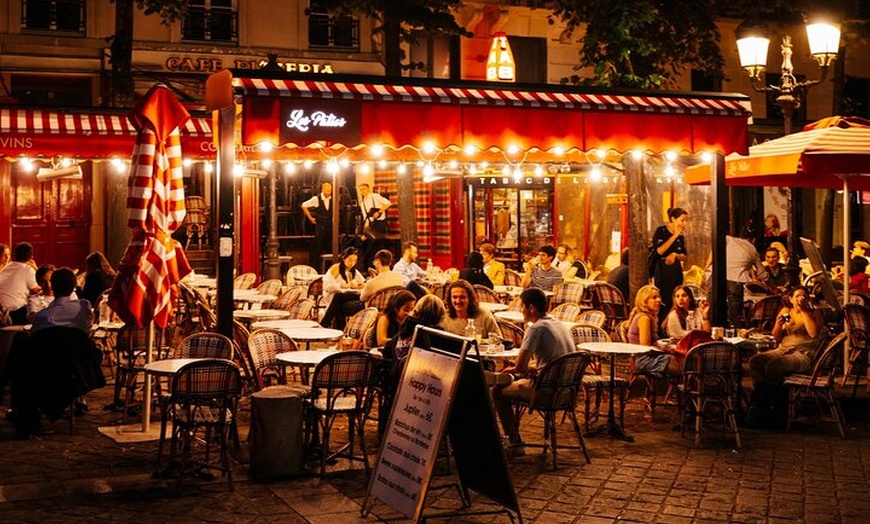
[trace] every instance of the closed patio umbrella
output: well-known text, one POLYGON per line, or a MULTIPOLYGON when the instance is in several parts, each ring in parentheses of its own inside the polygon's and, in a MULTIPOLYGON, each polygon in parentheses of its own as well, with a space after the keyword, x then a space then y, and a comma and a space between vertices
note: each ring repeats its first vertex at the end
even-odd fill
MULTIPOLYGON (((150 362, 153 342, 153 323, 162 328, 166 326, 172 315, 174 285, 192 270, 179 243, 171 238, 171 234, 181 225, 185 215, 181 149, 179 128, 189 119, 189 115, 170 90, 155 84, 131 112, 130 118, 138 133, 133 152, 128 181, 128 226, 133 230, 131 241, 123 256, 109 298, 109 304, 124 322, 141 327, 149 327, 147 344, 146 362, 150 362)), ((150 381, 146 380, 145 386, 142 427, 143 432, 148 430, 150 418, 150 381)))

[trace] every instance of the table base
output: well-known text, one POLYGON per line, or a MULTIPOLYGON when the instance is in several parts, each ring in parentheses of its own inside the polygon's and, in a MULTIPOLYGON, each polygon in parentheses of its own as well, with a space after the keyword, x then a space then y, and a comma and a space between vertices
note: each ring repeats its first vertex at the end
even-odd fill
POLYGON ((634 442, 634 438, 631 436, 626 434, 623 428, 618 425, 615 421, 609 422, 602 424, 598 427, 586 433, 587 437, 607 436, 614 439, 622 440, 628 442, 634 442))

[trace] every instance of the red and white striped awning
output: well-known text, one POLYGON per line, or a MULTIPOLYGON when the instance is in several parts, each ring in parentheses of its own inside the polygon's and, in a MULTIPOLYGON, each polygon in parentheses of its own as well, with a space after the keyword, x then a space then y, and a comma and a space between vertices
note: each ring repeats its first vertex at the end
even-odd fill
POLYGON ((608 92, 587 93, 573 87, 552 86, 552 90, 519 87, 506 88, 493 84, 452 83, 410 79, 388 84, 378 77, 342 77, 325 79, 294 75, 277 78, 263 78, 258 72, 236 71, 231 83, 233 92, 242 97, 242 146, 254 146, 264 143, 301 148, 335 147, 364 156, 366 147, 377 144, 392 149, 394 155, 417 150, 430 143, 447 152, 472 146, 482 151, 505 151, 515 149, 532 152, 608 150, 622 152, 636 149, 656 153, 668 151, 696 153, 701 151, 746 152, 748 124, 751 113, 750 98, 741 94, 630 93, 608 92), (331 114, 343 122, 341 132, 325 124, 301 131, 293 126, 289 116, 294 109, 300 115, 331 114))
POLYGON ((458 87, 442 87, 322 81, 253 78, 234 78, 234 86, 240 94, 248 96, 267 96, 426 103, 515 107, 555 108, 559 109, 570 108, 592 110, 679 114, 738 115, 749 117, 751 113, 751 104, 745 96, 729 96, 691 97, 664 94, 636 95, 603 94, 499 89, 482 89, 458 87))
MULTIPOLYGON (((59 155, 87 158, 108 158, 114 156, 127 157, 131 153, 137 132, 130 122, 126 113, 108 113, 86 112, 75 113, 19 108, 0 108, 0 156, 16 156, 48 157, 59 155)), ((214 148, 211 144, 211 128, 209 118, 191 117, 182 130, 182 146, 185 156, 200 157, 214 157, 214 148)))

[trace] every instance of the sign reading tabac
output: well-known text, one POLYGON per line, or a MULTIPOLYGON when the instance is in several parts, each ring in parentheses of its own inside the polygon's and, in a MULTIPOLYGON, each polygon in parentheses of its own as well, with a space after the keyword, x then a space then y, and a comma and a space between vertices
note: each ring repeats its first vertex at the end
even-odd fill
POLYGON ((361 142, 362 131, 361 126, 361 105, 355 101, 323 99, 292 99, 282 100, 280 110, 280 137, 282 143, 306 144, 316 141, 324 141, 355 145, 361 142))

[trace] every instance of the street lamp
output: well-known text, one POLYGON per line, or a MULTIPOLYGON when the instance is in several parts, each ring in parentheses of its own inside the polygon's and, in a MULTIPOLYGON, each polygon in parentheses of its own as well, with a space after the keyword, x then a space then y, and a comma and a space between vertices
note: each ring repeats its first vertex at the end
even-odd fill
POLYGON ((750 76, 753 88, 758 92, 779 92, 776 101, 782 109, 784 120, 784 134, 791 134, 792 117, 795 109, 801 107, 800 95, 826 78, 828 68, 836 57, 839 49, 840 29, 834 25, 823 23, 814 23, 806 25, 810 52, 822 70, 819 80, 807 80, 798 82, 793 72, 791 37, 784 35, 781 48, 782 60, 781 74, 779 85, 764 85, 761 80, 761 72, 766 68, 768 51, 770 40, 760 36, 750 36, 736 40, 741 64, 750 76))
MULTIPOLYGON (((828 68, 837 56, 839 50, 840 30, 838 26, 825 23, 813 23, 806 26, 810 52, 822 70, 819 79, 798 81, 793 73, 791 36, 787 35, 783 36, 781 50, 782 58, 781 75, 778 85, 765 85, 761 79, 761 73, 766 68, 768 51, 770 40, 763 37, 752 35, 737 40, 738 49, 741 66, 749 75, 755 92, 771 92, 778 93, 776 100, 782 111, 784 122, 784 135, 791 134, 794 110, 801 106, 801 96, 805 96, 809 88, 823 81, 827 77, 828 68)), ((792 188, 789 194, 788 203, 789 221, 788 238, 791 255, 787 268, 790 284, 797 284, 799 271, 797 257, 797 233, 800 216, 800 191, 792 188)))

